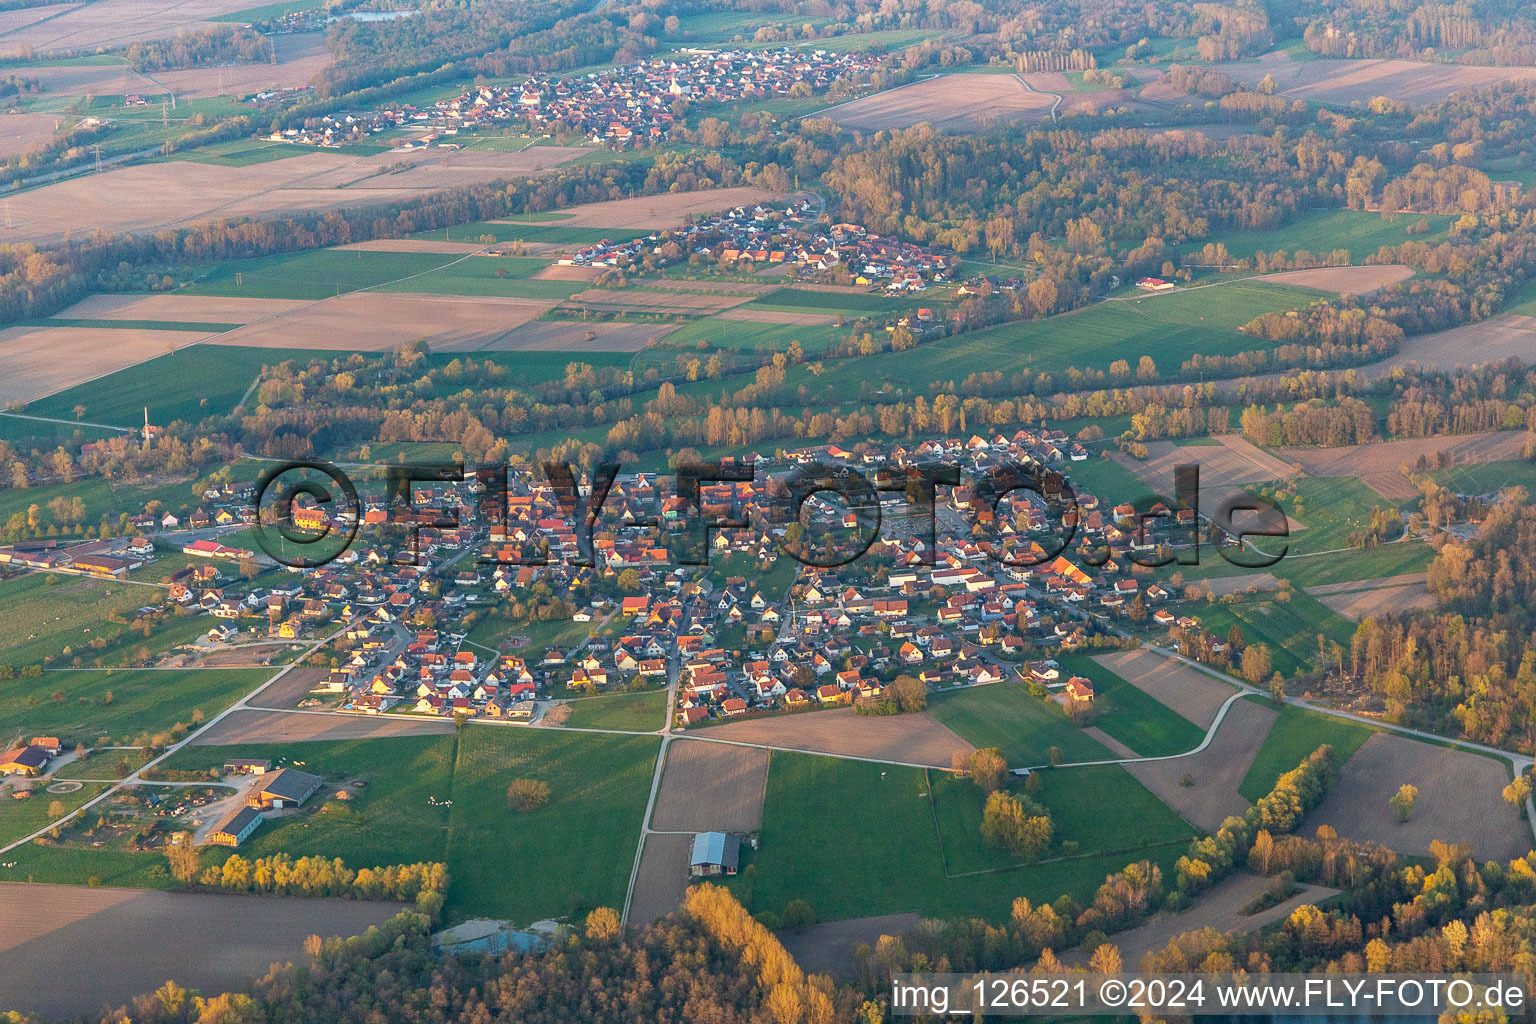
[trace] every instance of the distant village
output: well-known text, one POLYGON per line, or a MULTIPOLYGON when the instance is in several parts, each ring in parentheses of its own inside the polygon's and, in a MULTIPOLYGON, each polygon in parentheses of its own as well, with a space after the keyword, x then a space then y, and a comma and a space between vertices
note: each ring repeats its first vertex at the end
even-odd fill
POLYGON ((731 210, 692 221, 682 227, 620 242, 603 241, 577 249, 557 259, 560 265, 602 268, 621 268, 648 254, 665 259, 667 242, 676 244, 676 258, 695 254, 730 264, 784 265, 809 278, 841 267, 855 286, 882 283, 889 293, 920 292, 933 283, 945 282, 958 258, 953 254, 872 233, 858 225, 843 223, 822 227, 810 213, 811 201, 803 200, 782 210, 766 205, 731 210))
MULTIPOLYGON (((140 535, 79 543, 35 540, 0 549, 0 565, 120 580, 170 551, 184 563, 146 613, 206 616, 210 625, 201 643, 215 648, 249 634, 299 642, 341 630, 328 647, 336 656, 315 697, 343 712, 536 721, 570 697, 677 685, 676 722, 694 728, 721 719, 849 704, 877 709, 902 675, 930 690, 1011 680, 1043 685, 1070 709, 1093 703, 1092 680, 1061 677, 1050 654, 1082 645, 1101 622, 1126 618, 1198 633, 1199 623, 1161 607, 1178 596, 1134 558, 1200 526, 1191 510, 1106 508, 1095 494, 1078 492, 1078 546, 1028 568, 998 562, 975 527, 1027 549, 1049 524, 1042 496, 1022 489, 1008 493, 992 510, 969 483, 939 493, 936 551, 919 531, 901 529, 904 493, 883 494, 886 528, 868 555, 831 570, 803 566, 781 550, 786 527, 764 514, 773 482, 804 462, 889 473, 936 460, 961 465, 970 479, 1011 463, 1069 472, 1090 453, 1058 429, 1026 430, 900 445, 825 445, 754 457, 754 482, 704 483, 696 510, 676 492, 671 476, 635 472, 615 480, 591 534, 590 564, 582 565, 582 542, 549 482, 513 472, 503 508, 480 475, 461 483, 417 485, 408 504, 365 499, 358 538, 338 559, 314 569, 271 569, 271 560, 225 541, 249 534, 254 483, 210 486, 197 509, 135 518, 140 535), (751 526, 707 531, 711 569, 679 565, 672 546, 693 515, 751 526), (1096 568, 1080 557, 1081 545, 1107 548, 1108 558, 1096 568), (564 642, 539 641, 526 634, 548 637, 553 614, 564 642), (474 627, 495 616, 506 628, 481 634, 474 627), (257 558, 264 562, 260 575, 237 571, 257 558), (526 618, 504 618, 515 603, 526 618)), ((811 530, 830 531, 858 526, 857 517, 814 496, 805 503, 811 530)), ((293 525, 318 531, 352 522, 296 504, 293 525)))
POLYGON ((408 104, 329 114, 307 127, 275 131, 269 139, 330 148, 359 142, 376 133, 401 129, 421 130, 421 136, 397 143, 400 150, 435 144, 453 146, 452 138, 460 133, 516 126, 528 132, 589 141, 622 148, 663 142, 691 103, 722 103, 815 95, 874 71, 881 59, 866 53, 787 49, 696 51, 683 58, 658 58, 575 77, 532 77, 518 85, 481 87, 423 109, 408 104))

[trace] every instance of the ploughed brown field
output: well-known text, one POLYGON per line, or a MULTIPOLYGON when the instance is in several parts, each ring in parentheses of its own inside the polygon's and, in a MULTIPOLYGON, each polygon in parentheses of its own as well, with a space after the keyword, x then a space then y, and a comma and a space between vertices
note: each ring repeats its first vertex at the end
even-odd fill
POLYGON ((1394 60, 1370 60, 1323 58, 1296 62, 1287 55, 1276 51, 1255 62, 1216 65, 1235 81, 1256 85, 1267 73, 1273 76, 1279 96, 1326 103, 1347 104, 1380 96, 1417 105, 1438 103, 1455 92, 1505 82, 1528 82, 1536 80, 1536 67, 1483 67, 1394 60))
POLYGON ((822 326, 834 324, 840 319, 835 315, 759 309, 730 309, 717 314, 713 319, 722 320, 799 325, 802 326, 822 326))
POLYGON ((749 301, 748 296, 734 296, 666 290, 588 288, 574 295, 567 301, 566 306, 608 311, 612 310, 667 314, 671 313, 704 314, 716 312, 749 301))
POLYGON ((1213 721, 1220 707, 1234 692, 1234 688, 1181 663, 1145 649, 1136 649, 1097 656, 1093 659, 1183 717, 1206 730, 1213 721))
POLYGON ((1431 841, 1470 842, 1476 858, 1504 860, 1523 855, 1534 847, 1531 828, 1502 798, 1501 791, 1511 778, 1506 764, 1471 752, 1428 744, 1400 735, 1378 733, 1370 737, 1340 769, 1340 777, 1320 806, 1308 815, 1299 832, 1308 835, 1321 825, 1331 825, 1342 837, 1378 842, 1404 854, 1427 856, 1431 841), (1419 788, 1414 813, 1408 822, 1401 824, 1387 802, 1404 783, 1419 788))
MULTIPOLYGON (((1249 485, 1295 476, 1295 467, 1235 434, 1214 436, 1215 445, 1180 446, 1166 440, 1147 443, 1149 457, 1144 463, 1123 455, 1111 456, 1134 473, 1149 489, 1150 493, 1171 498, 1175 491, 1175 467, 1181 464, 1198 464, 1202 506, 1212 507, 1226 494, 1249 485)), ((1138 500, 1146 495, 1099 494, 1100 499, 1113 504, 1127 501, 1140 505, 1138 500)))
MULTIPOLYGON (((575 205, 551 212, 556 219, 549 222, 558 226, 592 228, 625 228, 639 230, 662 230, 680 225, 686 215, 713 214, 737 207, 784 200, 785 195, 754 187, 733 187, 721 189, 662 194, 575 205)), ((525 153, 548 152, 548 147, 521 151, 525 153)))
MULTIPOLYGON (((1112 935, 1110 939, 1120 951, 1126 970, 1135 969, 1147 953, 1163 949, 1169 941, 1180 935, 1205 928, 1211 928, 1222 934, 1252 932, 1283 919, 1299 906, 1316 904, 1336 894, 1338 890, 1316 885, 1303 885, 1300 892, 1272 907, 1251 915, 1242 913, 1246 904, 1269 889, 1273 883, 1272 879, 1244 872, 1227 878, 1197 899, 1195 905, 1180 913, 1160 913, 1141 926, 1112 935)), ((1089 956, 1079 948, 1064 954, 1062 960, 1071 966, 1085 966, 1089 956)))
POLYGON ((1363 368, 1359 371, 1367 381, 1388 375, 1395 367, 1413 365, 1432 370, 1452 370, 1459 366, 1472 366, 1492 363, 1514 356, 1528 362, 1536 359, 1536 317, 1516 314, 1498 317, 1437 332, 1412 336, 1405 339, 1394 356, 1363 368))
POLYGON ((626 323, 547 320, 532 320, 507 332, 492 342, 483 346, 482 350, 497 351, 636 352, 677 329, 677 324, 626 323))
POLYGON ((561 147, 540 147, 513 153, 457 154, 436 150, 356 156, 297 147, 294 157, 236 167, 179 160, 122 167, 46 185, 28 193, 26 202, 12 204, 12 236, 42 242, 55 242, 70 232, 78 234, 101 230, 143 233, 218 218, 265 217, 378 203, 420 196, 446 188, 549 171, 587 150, 561 147), (414 165, 406 171, 387 173, 386 168, 403 161, 414 165))
POLYGON ((677 910, 685 897, 688 884, 693 835, 648 834, 645 839, 627 922, 634 924, 648 924, 677 910))
POLYGON ((192 295, 179 293, 139 294, 104 294, 91 295, 56 315, 62 319, 78 319, 243 324, 288 312, 308 304, 305 300, 192 295))
POLYGON ((806 973, 829 973, 845 980, 852 980, 856 974, 855 949, 862 943, 874 948, 882 935, 900 936, 918 925, 921 919, 917 913, 904 913, 842 920, 815 925, 797 935, 786 931, 779 936, 785 947, 806 973))
POLYGON ((233 712, 197 736, 193 745, 215 746, 236 744, 342 740, 440 734, 453 732, 453 724, 445 719, 426 719, 414 720, 371 715, 329 714, 243 709, 233 712))
POLYGON ((297 667, 289 671, 280 678, 271 683, 250 701, 250 706, 256 708, 281 709, 294 709, 300 701, 305 699, 313 688, 328 680, 329 669, 297 667))
POLYGON ((351 936, 389 919, 404 907, 398 903, 268 896, 191 893, 52 885, 0 884, 0 1005, 48 1019, 89 1015, 124 1004, 136 994, 152 991, 169 979, 209 995, 243 988, 250 978, 264 975, 272 964, 302 959, 302 942, 310 934, 351 936))
POLYGON ((770 750, 680 739, 671 743, 650 827, 659 831, 714 831, 748 833, 761 827, 762 805, 766 789, 770 750))
POLYGON ((26 46, 40 53, 61 50, 89 50, 105 46, 120 46, 133 41, 175 36, 179 31, 208 27, 207 19, 249 8, 250 0, 95 0, 89 3, 30 9, 24 13, 32 17, 7 22, 9 33, 0 39, 0 52, 13 53, 26 46))
POLYGON ((1259 276, 1260 280, 1333 292, 1344 296, 1367 295, 1386 287, 1410 279, 1414 274, 1413 268, 1401 265, 1366 265, 1287 271, 1259 276))
POLYGON ((322 32, 284 34, 269 36, 276 46, 277 63, 257 63, 218 68, 200 68, 153 73, 153 80, 170 90, 180 99, 196 99, 224 95, 242 97, 273 88, 295 88, 310 84, 313 78, 332 63, 333 58, 326 46, 322 32))
POLYGON ((1419 493, 1400 471, 1405 464, 1412 468, 1423 455, 1433 465, 1440 453, 1447 453, 1453 464, 1505 461, 1520 458, 1525 435, 1522 431, 1498 431, 1472 434, 1410 439, 1332 448, 1276 448, 1276 454, 1299 464, 1310 475, 1322 477, 1356 477, 1386 498, 1411 498, 1419 493))
POLYGON ((1044 120, 1056 98, 1043 92, 1031 92, 1015 76, 1003 74, 947 74, 857 99, 819 112, 816 116, 828 118, 843 128, 867 130, 902 129, 926 122, 941 130, 961 132, 981 131, 994 124, 1015 120, 1044 120))
POLYGON ((771 747, 949 768, 956 749, 971 753, 975 747, 928 714, 919 713, 880 717, 857 715, 852 707, 737 721, 698 731, 699 738, 761 744, 771 747))
POLYGON ((1373 616, 1389 613, 1401 614, 1409 611, 1433 609, 1438 603, 1427 587, 1425 572, 1390 577, 1346 582, 1307 588, 1309 593, 1318 597, 1323 604, 1354 622, 1373 616))
POLYGON ((471 351, 490 347, 510 330, 539 316, 553 305, 551 301, 493 296, 471 297, 400 292, 351 292, 304 305, 292 311, 219 336, 216 344, 297 349, 389 351, 414 340, 426 339, 435 351, 471 351))
POLYGON ((70 122, 52 114, 7 113, 0 116, 0 158, 16 156, 46 145, 55 133, 56 126, 67 127, 70 122))
POLYGON ((203 340, 211 336, 193 331, 66 327, 17 327, 0 330, 0 407, 32 401, 203 340))
POLYGON ((1246 699, 1236 701, 1228 711, 1209 746, 1197 754, 1164 760, 1127 763, 1124 767, 1154 794, 1187 821, 1205 832, 1214 832, 1228 815, 1242 815, 1250 805, 1240 793, 1239 788, 1257 752, 1278 714, 1271 708, 1246 699))
POLYGON ((1247 571, 1228 576, 1208 578, 1198 581, 1199 587, 1218 598, 1234 593, 1275 590, 1279 588, 1279 581, 1271 572, 1247 571))

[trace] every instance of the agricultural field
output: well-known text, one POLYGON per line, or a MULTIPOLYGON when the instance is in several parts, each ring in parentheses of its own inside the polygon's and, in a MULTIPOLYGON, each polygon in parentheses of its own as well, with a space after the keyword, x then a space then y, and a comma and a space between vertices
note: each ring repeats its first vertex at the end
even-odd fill
POLYGON ((1517 67, 1480 67, 1450 64, 1434 64, 1403 60, 1359 60, 1324 58, 1296 61, 1283 51, 1270 53, 1256 61, 1220 64, 1221 68, 1235 80, 1254 85, 1268 73, 1275 81, 1277 95, 1323 103, 1346 105, 1380 96, 1415 104, 1429 104, 1442 101, 1454 93, 1478 89, 1502 82, 1528 82, 1536 79, 1536 69, 1517 67))
POLYGON ((969 754, 973 748, 966 738, 929 715, 920 713, 886 716, 859 715, 851 708, 843 707, 779 716, 749 718, 701 727, 697 733, 710 739, 765 744, 780 749, 815 752, 857 758, 948 768, 957 750, 969 754))
MULTIPOLYGON (((47 574, 35 574, 0 580, 0 601, 6 608, 6 628, 0 635, 0 663, 16 667, 39 664, 70 646, 79 654, 88 655, 92 639, 112 638, 126 630, 126 625, 110 622, 110 618, 127 615, 146 603, 157 603, 158 592, 126 584, 47 574)), ((16 681, 0 684, 14 691, 16 681)))
POLYGON ((1536 493, 1536 463, 1521 461, 1497 461, 1480 464, 1467 463, 1442 470, 1431 471, 1430 476, 1438 483, 1460 494, 1493 494, 1507 487, 1517 486, 1524 487, 1531 493, 1536 493))
POLYGON ((1058 705, 1032 697, 1022 684, 1006 682, 945 692, 930 696, 928 713, 977 747, 998 747, 1011 767, 1045 764, 1049 746, 1059 747, 1065 762, 1110 758, 1111 753, 1072 723, 1058 705))
POLYGON ((1087 722, 1142 756, 1166 756, 1192 750, 1204 737, 1204 729, 1124 679, 1105 665, 1086 655, 1074 655, 1059 659, 1064 671, 1091 678, 1095 689, 1094 706, 1087 722))
POLYGON ((446 254, 368 251, 359 249, 321 249, 264 257, 223 261, 176 294, 302 300, 311 301, 428 273, 452 262, 456 258, 446 254))
POLYGON ((636 731, 655 731, 663 726, 666 713, 666 690, 656 690, 642 693, 618 693, 574 700, 570 703, 571 715, 563 724, 568 728, 605 729, 636 731))
POLYGON ((1154 353, 1159 370, 1168 375, 1177 373, 1183 361, 1195 354, 1221 354, 1250 350, 1259 343, 1235 330, 1261 312, 1303 308, 1315 297, 1308 292, 1280 285, 1244 281, 1219 284, 1158 295, 1107 301, 1069 315, 990 328, 895 353, 838 361, 816 379, 801 367, 788 376, 789 385, 804 384, 816 399, 827 393, 840 402, 880 390, 926 391, 937 382, 959 381, 979 370, 1008 367, 1010 373, 1029 371, 1063 375, 1069 366, 1106 370, 1115 359, 1135 360, 1143 353, 1154 353))
POLYGON ((1285 705, 1261 745, 1240 786, 1240 794, 1253 803, 1270 792, 1281 775, 1295 768, 1320 745, 1327 744, 1333 748, 1336 766, 1345 764, 1359 747, 1376 731, 1372 727, 1291 705, 1285 705))
POLYGON ((1372 265, 1289 271, 1262 275, 1256 279, 1329 292, 1344 296, 1369 295, 1384 288, 1406 281, 1414 276, 1414 269, 1402 265, 1372 265))
POLYGON ((1128 772, 1190 824, 1207 833, 1214 833, 1227 816, 1244 814, 1250 803, 1239 790, 1255 755, 1276 716, 1272 708, 1252 700, 1238 700, 1228 710, 1209 745, 1199 752, 1188 756, 1162 760, 1133 762, 1124 766, 1128 772))
POLYGON ((745 834, 758 830, 762 823, 762 808, 772 752, 764 749, 689 740, 677 740, 668 747, 667 759, 650 827, 662 831, 724 831, 745 834))
POLYGON ((1268 646, 1274 669, 1287 677, 1306 671, 1318 660, 1319 635, 1348 649, 1355 625, 1304 591, 1290 591, 1288 598, 1269 595, 1240 595, 1212 604, 1195 604, 1178 608, 1179 613, 1196 615, 1206 630, 1220 637, 1227 636, 1232 626, 1238 625, 1247 644, 1263 643, 1268 646))
MULTIPOLYGON (((1405 466, 1412 470, 1423 460, 1432 468, 1442 456, 1454 464, 1509 461, 1520 458, 1526 436, 1521 431, 1490 431, 1482 433, 1428 437, 1331 448, 1276 449, 1277 455, 1300 464, 1310 475, 1328 479, 1325 485, 1344 486, 1335 478, 1343 478, 1343 483, 1360 481, 1382 498, 1410 501, 1420 493, 1401 471, 1405 466)), ((1355 501, 1365 504, 1362 495, 1355 501)))
MULTIPOLYGON (((778 751, 773 754, 755 869, 727 883, 750 910, 781 912, 791 899, 804 898, 822 921, 913 911, 928 916, 975 916, 998 922, 1008 915, 1013 899, 1021 895, 1036 902, 1053 900, 1064 893, 1085 900, 1110 873, 1135 860, 1150 859, 1167 871, 1182 852, 1180 843, 1116 854, 1085 850, 1070 859, 1049 861, 1018 870, 957 877, 946 875, 925 773, 919 769, 859 763, 778 751), (878 870, 849 872, 828 870, 828 864, 880 865, 878 870)), ((1172 825, 1162 816, 1146 835, 1167 838, 1172 825)), ((1126 839, 1136 845, 1142 832, 1139 827, 1126 839)))
POLYGON ((314 357, 328 358, 339 353, 216 346, 193 346, 157 356, 139 364, 28 404, 27 411, 32 415, 74 419, 76 407, 84 407, 85 420, 132 427, 143 422, 144 411, 147 407, 152 423, 163 425, 178 420, 197 422, 206 417, 229 415, 266 368, 291 360, 305 361, 314 357))
POLYGON ((887 129, 904 129, 925 122, 940 130, 967 133, 982 131, 1012 121, 1034 122, 1048 119, 1055 97, 1030 90, 1014 75, 945 74, 827 108, 817 113, 844 128, 871 132, 887 129))
POLYGON ((1087 665, 1079 659, 1078 664, 1087 669, 1090 679, 1106 671, 1124 680, 1175 715, 1196 726, 1202 737, 1216 717, 1220 708, 1236 691, 1233 686, 1185 664, 1150 650, 1138 648, 1089 657, 1087 665))
MULTIPOLYGON (((327 779, 314 811, 264 827, 240 849, 247 857, 281 853, 336 856, 356 866, 431 860, 446 861, 452 881, 446 913, 451 921, 474 916, 507 917, 521 924, 600 905, 621 906, 659 742, 651 737, 586 736, 568 732, 474 726, 451 735, 311 743, 189 748, 175 755, 167 767, 187 769, 221 765, 228 757, 257 756, 288 762, 327 779), (506 789, 513 778, 536 778, 550 785, 550 800, 537 810, 517 814, 506 807, 506 789), (367 781, 346 803, 329 798, 336 786, 367 781), (534 872, 541 880, 538 886, 508 884, 520 872, 534 872), (581 858, 567 856, 575 845, 586 851, 581 858)), ((204 858, 214 863, 227 854, 209 849, 204 858)))
POLYGON ((102 735, 132 745, 141 734, 167 732, 178 722, 186 725, 218 714, 272 675, 270 669, 123 670, 48 671, 40 678, 17 678, 0 682, 0 722, 29 735, 56 735, 68 742, 92 742, 102 735))
POLYGON ((1468 843, 1479 859, 1505 860, 1529 853, 1533 844, 1530 824, 1500 796, 1511 776, 1508 761, 1384 732, 1369 736, 1342 767, 1339 779, 1322 803, 1305 819, 1301 830, 1308 833, 1327 823, 1345 838, 1376 842, 1414 857, 1429 854, 1433 842, 1468 843), (1408 821, 1401 820, 1388 803, 1402 785, 1413 785, 1419 793, 1408 821))
MULTIPOLYGON (((589 151, 549 146, 512 153, 479 152, 458 154, 419 149, 403 171, 392 169, 400 160, 396 154, 374 148, 349 153, 309 151, 290 159, 258 161, 235 166, 179 160, 117 166, 89 176, 72 177, 43 185, 29 192, 27 203, 15 205, 12 223, 26 238, 54 242, 73 232, 87 234, 95 230, 150 232, 210 217, 269 217, 351 206, 372 205, 420 197, 449 185, 471 185, 516 175, 544 174, 589 151)), ((223 106, 227 113, 248 113, 250 108, 221 101, 189 101, 223 106)), ((158 131, 158 109, 153 122, 158 131)))
POLYGON ((1426 573, 1411 573, 1397 576, 1310 587, 1308 592, 1317 597, 1328 607, 1353 622, 1384 614, 1400 614, 1417 610, 1433 609, 1439 603, 1427 586, 1426 573))
POLYGON ((182 330, 124 329, 61 326, 47 327, 11 327, 0 330, 0 407, 20 406, 150 359, 192 345, 211 335, 182 330))
POLYGON ((1185 242, 1180 251, 1197 251, 1209 241, 1220 241, 1232 256, 1242 259, 1251 258, 1257 251, 1294 253, 1303 250, 1319 255, 1347 248, 1356 264, 1375 254, 1382 246, 1396 246, 1408 241, 1437 241, 1444 233, 1453 219, 1446 215, 1402 214, 1392 217, 1369 211, 1343 210, 1311 210, 1303 213, 1277 228, 1261 230, 1244 230, 1223 232, 1206 240, 1185 242), (1409 230, 1421 221, 1427 222, 1431 230, 1424 234, 1410 234, 1409 230))

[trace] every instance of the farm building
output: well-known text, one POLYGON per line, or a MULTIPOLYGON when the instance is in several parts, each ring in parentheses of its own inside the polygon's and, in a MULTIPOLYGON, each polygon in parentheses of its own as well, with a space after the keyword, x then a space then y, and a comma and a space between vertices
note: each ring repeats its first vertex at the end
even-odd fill
POLYGON ((238 809, 230 814, 208 834, 207 840, 208 844, 237 847, 257 829, 263 820, 261 811, 253 807, 246 806, 238 809))
POLYGON ((738 869, 740 854, 740 837, 719 832, 697 833, 694 841, 691 861, 690 872, 694 877, 726 875, 735 875, 738 869))
POLYGON ((248 806, 260 809, 292 807, 299 807, 318 790, 322 781, 320 777, 288 768, 284 768, 264 775, 248 794, 246 800, 248 806))
POLYGON ((13 748, 0 756, 0 775, 13 775, 34 776, 39 774, 52 756, 52 752, 46 747, 35 744, 13 748))
POLYGON ((272 763, 269 759, 251 758, 230 758, 223 763, 223 770, 226 774, 235 775, 243 774, 262 775, 272 769, 272 763))

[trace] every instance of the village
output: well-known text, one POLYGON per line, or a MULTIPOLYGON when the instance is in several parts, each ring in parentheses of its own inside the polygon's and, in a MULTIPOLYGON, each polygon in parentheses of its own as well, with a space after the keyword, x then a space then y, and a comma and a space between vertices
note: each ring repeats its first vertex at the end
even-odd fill
POLYGON ((873 233, 857 225, 841 223, 820 227, 809 199, 803 199, 782 209, 769 205, 741 207, 691 221, 679 228, 619 242, 603 240, 558 257, 558 265, 605 269, 620 268, 647 257, 663 263, 699 256, 709 258, 724 266, 755 265, 790 267, 798 276, 813 278, 839 268, 855 287, 880 283, 891 294, 923 292, 931 283, 944 283, 957 259, 954 254, 873 233))
MULTIPOLYGON (((1024 466, 1061 474, 1089 454, 1060 431, 1046 429, 903 445, 826 445, 752 458, 752 482, 703 483, 694 508, 665 474, 635 473, 615 478, 587 537, 579 533, 555 485, 515 472, 502 496, 479 474, 460 484, 415 485, 408 504, 367 495, 356 541, 331 562, 312 569, 280 567, 259 550, 226 544, 232 530, 251 537, 253 482, 210 487, 198 509, 133 520, 145 534, 73 545, 33 541, 0 550, 0 565, 118 579, 170 549, 186 560, 163 593, 162 607, 179 616, 206 616, 205 650, 254 639, 300 641, 334 630, 332 667, 314 692, 318 702, 344 713, 540 721, 571 697, 676 686, 675 721, 688 729, 743 716, 851 705, 875 714, 899 710, 904 686, 932 690, 1021 679, 1055 692, 1069 711, 1092 704, 1092 680, 1060 678, 1049 653, 1075 649, 1110 621, 1134 618, 1158 627, 1198 631, 1198 621, 1158 607, 1178 596, 1139 561, 1193 539, 1194 512, 1104 506, 1093 493, 1076 493, 1076 547, 1040 561, 1051 526, 1044 496, 1014 489, 990 509, 972 480, 1002 466, 1024 466), (904 475, 908 468, 938 461, 961 465, 967 481, 936 496, 936 549, 912 523, 907 495, 896 489, 882 495, 883 532, 865 556, 831 569, 802 564, 783 550, 789 530, 829 534, 859 529, 861 516, 813 494, 796 525, 772 514, 772 493, 797 466, 904 475), (679 564, 678 551, 696 550, 707 536, 709 567, 679 564), (1095 569, 1085 554, 1095 547, 1104 559, 1095 569), (745 528, 702 528, 705 523, 751 524, 745 528), (550 632, 553 614, 569 626, 550 632)), ((293 523, 316 532, 351 526, 350 515, 294 503, 293 523)))
POLYGON ((812 96, 856 81, 881 65, 881 59, 867 53, 785 49, 686 52, 683 58, 657 58, 572 78, 556 76, 532 77, 518 85, 486 85, 420 110, 408 103, 367 111, 336 112, 319 119, 314 126, 275 131, 269 139, 303 145, 337 147, 357 142, 380 132, 405 129, 423 134, 397 141, 396 148, 407 150, 436 144, 454 146, 453 138, 464 133, 517 126, 528 132, 623 148, 663 143, 691 104, 812 96))

